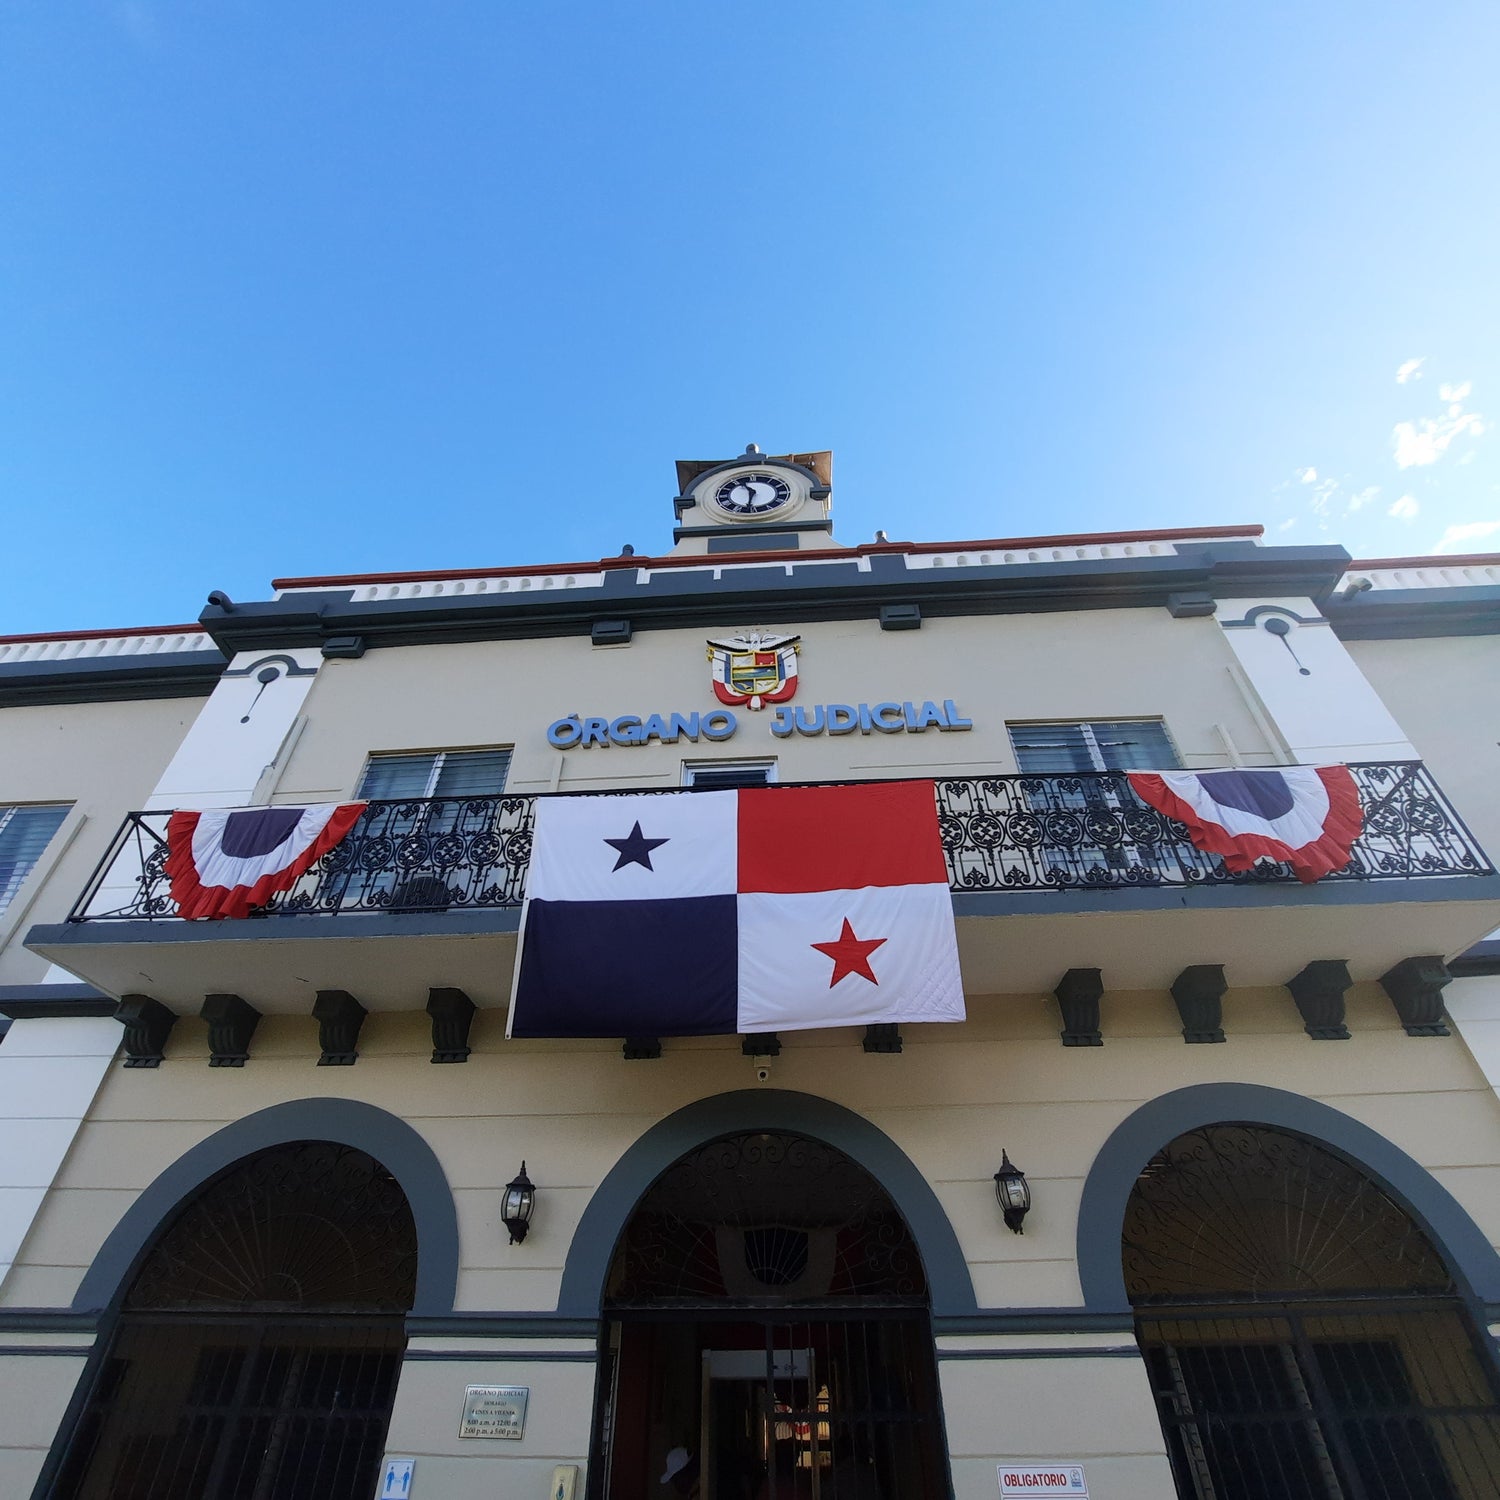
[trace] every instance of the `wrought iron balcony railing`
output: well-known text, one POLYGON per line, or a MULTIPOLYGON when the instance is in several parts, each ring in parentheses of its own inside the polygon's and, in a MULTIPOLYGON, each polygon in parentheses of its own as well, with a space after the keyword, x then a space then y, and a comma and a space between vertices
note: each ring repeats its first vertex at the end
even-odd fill
MULTIPOLYGON (((1263 862, 1248 872, 1228 873, 1218 857, 1194 849, 1184 827, 1136 799, 1123 772, 937 779, 936 788, 950 883, 956 892, 1097 890, 1296 882, 1287 866, 1263 862)), ((516 907, 523 898, 530 852, 534 798, 517 794, 451 799, 374 801, 342 844, 264 910, 281 916, 516 907)), ((1420 761, 1351 764, 1364 809, 1364 828, 1347 869, 1326 878, 1335 881, 1391 881, 1494 873, 1485 855, 1420 761)), ((71 921, 178 920, 165 872, 167 811, 130 814, 72 912, 71 921)))

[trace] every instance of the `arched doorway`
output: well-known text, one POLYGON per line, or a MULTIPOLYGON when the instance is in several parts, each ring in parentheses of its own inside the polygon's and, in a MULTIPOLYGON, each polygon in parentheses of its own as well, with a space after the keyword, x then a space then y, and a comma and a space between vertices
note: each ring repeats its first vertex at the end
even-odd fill
POLYGON ((1500 1494, 1500 1419, 1491 1358, 1441 1256, 1403 1207, 1349 1161, 1299 1134, 1256 1124, 1220 1123, 1187 1130, 1149 1160, 1129 1196, 1123 1231, 1123 1270, 1180 1498, 1196 1500, 1478 1500, 1500 1494))
POLYGON ((374 1490, 416 1283, 417 1239, 411 1208, 395 1177, 363 1151, 327 1141, 299 1141, 267 1148, 234 1164, 186 1202, 149 1249, 129 1283, 51 1493, 59 1500, 367 1500, 374 1490))
POLYGON ((925 1273, 907 1225, 880 1183, 847 1155, 822 1141, 789 1131, 748 1131, 720 1137, 679 1157, 642 1196, 616 1244, 605 1287, 606 1352, 590 1477, 595 1500, 627 1500, 662 1493, 661 1478, 686 1450, 702 1500, 899 1500, 933 1500, 948 1493, 925 1273))

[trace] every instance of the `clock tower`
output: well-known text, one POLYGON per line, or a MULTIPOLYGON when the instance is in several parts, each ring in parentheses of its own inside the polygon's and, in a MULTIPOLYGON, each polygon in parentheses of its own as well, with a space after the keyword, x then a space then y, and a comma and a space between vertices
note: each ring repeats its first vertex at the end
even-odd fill
POLYGON ((770 456, 751 443, 739 457, 723 461, 677 461, 678 493, 674 500, 677 522, 674 531, 674 554, 719 554, 832 548, 831 495, 831 451, 770 456))

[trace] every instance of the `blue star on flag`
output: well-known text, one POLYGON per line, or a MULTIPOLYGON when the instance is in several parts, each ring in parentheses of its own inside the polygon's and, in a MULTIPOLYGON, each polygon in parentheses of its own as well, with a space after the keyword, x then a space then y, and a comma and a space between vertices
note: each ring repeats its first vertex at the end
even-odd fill
POLYGON ((628 865, 640 865, 648 871, 655 873, 650 857, 652 851, 670 840, 665 838, 652 839, 643 835, 638 819, 628 836, 623 838, 607 838, 602 840, 617 851, 618 857, 613 868, 616 872, 628 865))

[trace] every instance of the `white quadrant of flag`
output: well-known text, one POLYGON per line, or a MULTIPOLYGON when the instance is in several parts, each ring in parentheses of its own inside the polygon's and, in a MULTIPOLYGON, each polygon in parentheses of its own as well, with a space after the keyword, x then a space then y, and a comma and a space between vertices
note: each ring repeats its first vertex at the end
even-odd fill
POLYGON ((738 899, 739 937, 739 1028, 740 1032, 787 1031, 833 1026, 963 1020, 965 1015, 949 888, 945 885, 915 885, 785 894, 741 893, 738 899))
POLYGON ((615 795, 539 798, 536 804, 533 852, 527 886, 527 900, 576 901, 663 899, 734 894, 737 884, 737 799, 734 791, 653 795, 615 795))

